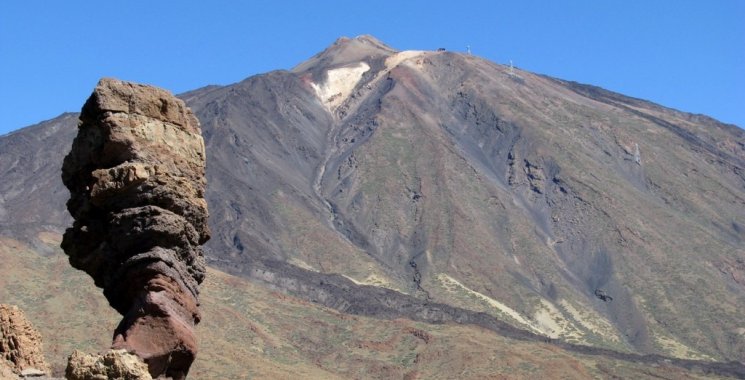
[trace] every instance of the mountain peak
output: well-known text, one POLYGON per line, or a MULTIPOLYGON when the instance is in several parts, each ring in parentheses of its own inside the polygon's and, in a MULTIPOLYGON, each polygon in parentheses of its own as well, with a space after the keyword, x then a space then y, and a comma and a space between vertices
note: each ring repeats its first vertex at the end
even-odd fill
POLYGON ((324 50, 292 69, 292 71, 297 73, 306 72, 315 72, 320 70, 333 68, 356 63, 367 60, 368 61, 378 58, 384 58, 399 52, 370 35, 362 35, 353 38, 341 37, 324 50))
POLYGON ((337 42, 343 41, 347 43, 356 43, 368 45, 376 47, 382 50, 395 51, 395 50, 375 37, 369 34, 365 34, 352 38, 344 37, 340 37, 337 42))

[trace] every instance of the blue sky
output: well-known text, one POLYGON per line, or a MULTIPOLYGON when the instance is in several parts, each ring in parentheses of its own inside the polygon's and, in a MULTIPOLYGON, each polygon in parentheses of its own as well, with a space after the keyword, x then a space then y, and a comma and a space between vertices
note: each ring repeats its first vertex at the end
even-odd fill
POLYGON ((138 0, 78 1, 3 0, 0 4, 0 134, 53 117, 65 111, 78 111, 100 77, 109 76, 161 86, 177 93, 212 84, 229 84, 269 70, 290 68, 322 50, 340 36, 371 34, 397 49, 446 49, 464 52, 468 44, 474 54, 501 63, 510 62, 523 69, 595 85, 685 111, 705 114, 745 128, 745 1, 640 0, 510 1, 247 1, 142 1, 138 0))

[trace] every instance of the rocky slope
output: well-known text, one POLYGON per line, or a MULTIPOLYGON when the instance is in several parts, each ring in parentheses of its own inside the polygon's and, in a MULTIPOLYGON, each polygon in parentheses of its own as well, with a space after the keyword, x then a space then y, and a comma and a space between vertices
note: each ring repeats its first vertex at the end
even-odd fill
MULTIPOLYGON (((341 40, 291 71, 275 71, 225 87, 211 86, 181 95, 202 123, 207 149, 208 199, 213 237, 204 250, 210 266, 348 313, 388 318, 411 318, 429 322, 472 321, 468 315, 481 315, 493 331, 503 322, 527 334, 621 352, 718 361, 745 360, 745 327, 741 310, 745 310, 745 131, 703 116, 687 114, 597 88, 512 69, 472 56, 449 52, 397 51, 368 36, 341 40), (438 312, 422 312, 435 304, 438 312)), ((49 162, 60 162, 72 142, 75 115, 64 116, 0 138, 0 227, 3 234, 48 252, 37 231, 58 232, 69 222, 59 210, 67 196, 60 183, 45 173, 49 162)))

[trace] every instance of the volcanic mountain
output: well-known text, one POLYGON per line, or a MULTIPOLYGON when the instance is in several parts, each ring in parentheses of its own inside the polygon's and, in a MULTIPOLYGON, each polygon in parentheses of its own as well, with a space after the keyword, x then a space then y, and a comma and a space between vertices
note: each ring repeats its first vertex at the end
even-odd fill
MULTIPOLYGON (((466 54, 444 51, 397 51, 369 36, 339 39, 327 49, 289 71, 275 71, 226 86, 209 86, 179 95, 200 119, 207 148, 208 199, 213 237, 204 250, 211 267, 348 315, 479 326, 516 339, 551 340, 570 350, 715 361, 745 361, 745 157, 745 131, 701 115, 685 113, 595 87, 535 74, 466 54)), ((0 234, 46 256, 60 254, 43 239, 60 233, 71 223, 63 205, 68 196, 59 178, 59 168, 76 132, 77 114, 68 114, 0 137, 0 234)))

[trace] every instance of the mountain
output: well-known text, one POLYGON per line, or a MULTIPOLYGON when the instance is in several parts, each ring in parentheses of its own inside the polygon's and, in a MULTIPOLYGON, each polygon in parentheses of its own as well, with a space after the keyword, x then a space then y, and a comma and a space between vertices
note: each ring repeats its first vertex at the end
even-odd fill
MULTIPOLYGON (((213 237, 205 248, 208 264, 237 278, 360 318, 397 319, 478 326, 507 337, 532 341, 550 340, 565 350, 655 361, 658 356, 720 362, 745 361, 745 175, 745 131, 701 115, 688 114, 590 86, 543 76, 464 54, 445 51, 397 51, 369 36, 339 39, 327 49, 289 71, 275 71, 226 86, 210 86, 180 95, 200 119, 207 148, 208 199, 213 237)), ((60 253, 46 242, 71 223, 63 207, 68 196, 59 179, 59 168, 75 134, 76 114, 65 115, 0 137, 0 236, 23 243, 46 258, 60 253)))

